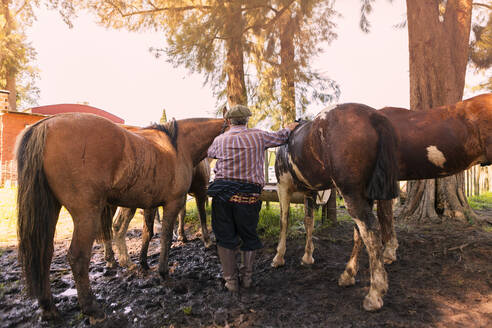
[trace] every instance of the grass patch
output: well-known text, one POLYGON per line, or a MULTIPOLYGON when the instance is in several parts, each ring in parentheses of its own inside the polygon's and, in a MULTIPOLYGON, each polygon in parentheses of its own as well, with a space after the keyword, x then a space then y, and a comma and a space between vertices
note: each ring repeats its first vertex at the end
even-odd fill
MULTIPOLYGON (((13 187, 11 188, 0 188, 0 246, 17 246, 17 220, 16 199, 17 189, 13 187)), ((73 221, 68 211, 63 207, 60 213, 56 228, 55 236, 55 240, 71 239, 73 230, 73 221)), ((130 229, 134 227, 142 228, 143 218, 141 214, 136 214, 135 217, 130 224, 130 229)))
POLYGON ((470 205, 473 209, 478 210, 492 209, 492 192, 487 192, 477 196, 473 196, 468 198, 468 201, 470 205))
MULTIPOLYGON (((268 239, 274 238, 274 239, 278 238, 280 231, 280 210, 279 203, 270 203, 270 207, 263 206, 260 212, 260 218, 258 226, 258 232, 261 238, 268 239)), ((292 238, 305 233, 304 222, 304 206, 300 204, 291 204, 290 208, 289 219, 287 234, 287 238, 292 238)), ((314 220, 315 230, 321 226, 321 210, 319 209, 314 212, 314 220)))

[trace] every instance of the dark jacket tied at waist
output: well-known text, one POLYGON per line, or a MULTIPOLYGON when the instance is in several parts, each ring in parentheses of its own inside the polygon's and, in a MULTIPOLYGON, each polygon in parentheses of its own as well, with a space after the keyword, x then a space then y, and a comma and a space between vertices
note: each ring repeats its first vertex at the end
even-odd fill
POLYGON ((239 181, 234 181, 222 179, 217 179, 211 183, 208 188, 207 194, 212 197, 217 197, 224 201, 229 201, 233 195, 245 195, 258 196, 261 194, 262 188, 259 184, 248 183, 239 181))

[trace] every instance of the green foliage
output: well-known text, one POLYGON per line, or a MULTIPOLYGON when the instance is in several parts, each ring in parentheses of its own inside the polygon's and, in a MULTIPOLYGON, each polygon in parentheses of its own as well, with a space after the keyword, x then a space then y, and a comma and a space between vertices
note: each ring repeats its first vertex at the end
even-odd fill
POLYGON ((167 118, 166 111, 167 110, 163 109, 161 118, 160 119, 160 124, 163 124, 167 122, 167 118))
MULTIPOLYGON (((301 112, 313 100, 325 103, 333 99, 340 92, 334 82, 309 69, 310 59, 320 53, 319 43, 333 40, 336 36, 331 18, 336 14, 332 7, 333 1, 311 0, 251 0, 246 2, 241 0, 224 1, 210 0, 201 1, 185 0, 157 0, 150 2, 137 0, 107 1, 92 0, 77 4, 89 9, 98 16, 100 23, 108 27, 133 31, 148 30, 156 30, 164 32, 168 44, 149 49, 158 57, 165 54, 167 60, 177 66, 184 66, 192 72, 204 73, 205 82, 211 86, 220 102, 232 95, 226 95, 227 83, 231 82, 230 69, 230 61, 231 49, 241 49, 244 60, 244 75, 248 89, 248 102, 256 104, 252 124, 269 116, 276 128, 283 124, 282 117, 278 114, 281 106, 280 69, 280 26, 287 14, 292 16, 292 24, 283 25, 291 29, 295 54, 294 60, 287 65, 283 64, 283 72, 288 72, 292 78, 290 82, 295 83, 295 98, 301 112), (239 41, 240 47, 233 48, 239 41)), ((234 83, 243 76, 242 72, 235 71, 234 83)))
MULTIPOLYGON (((280 231, 280 211, 278 203, 271 203, 269 209, 264 205, 260 212, 260 218, 257 229, 259 234, 262 239, 274 239, 278 238, 280 231)), ((291 238, 305 233, 304 224, 304 206, 299 204, 291 204, 289 218, 289 224, 287 232, 287 238, 291 238)), ((315 225, 315 229, 321 225, 321 212, 319 209, 314 212, 315 225)))
POLYGON ((34 0, 18 1, 14 0, 0 4, 0 89, 10 89, 9 91, 15 90, 17 94, 17 106, 27 106, 36 104, 39 94, 39 89, 35 86, 36 81, 39 77, 38 69, 32 65, 36 58, 36 53, 34 49, 28 41, 25 33, 25 29, 30 26, 35 18, 34 16, 33 7, 40 3, 34 0), (15 87, 7 84, 9 80, 15 82, 15 87))
POLYGON ((473 196, 468 198, 468 202, 473 209, 477 210, 492 209, 492 192, 487 192, 477 196, 473 196))
POLYGON ((310 69, 310 60, 321 53, 320 43, 333 41, 337 36, 334 30, 333 18, 339 15, 333 10, 333 1, 304 1, 293 3, 285 13, 278 23, 264 30, 260 30, 255 34, 251 54, 251 61, 255 66, 256 74, 248 81, 250 96, 254 104, 252 121, 257 122, 267 119, 272 123, 272 129, 276 130, 296 117, 301 117, 308 105, 314 101, 318 103, 326 104, 338 98, 340 91, 338 85, 332 80, 310 69), (289 41, 284 38, 292 38, 290 46, 294 47, 292 59, 284 54, 289 50, 289 41), (285 113, 294 109, 294 113, 285 113))
POLYGON ((190 306, 186 306, 188 307, 183 307, 182 309, 184 314, 187 315, 191 315, 192 311, 192 307, 190 306))
POLYGON ((477 15, 478 22, 472 26, 472 29, 474 38, 470 44, 470 57, 469 55, 470 64, 474 67, 477 72, 484 72, 486 77, 484 81, 481 82, 477 85, 472 87, 473 91, 479 90, 492 91, 492 76, 490 70, 492 66, 492 12, 489 11, 489 16, 485 19, 484 15, 477 15))

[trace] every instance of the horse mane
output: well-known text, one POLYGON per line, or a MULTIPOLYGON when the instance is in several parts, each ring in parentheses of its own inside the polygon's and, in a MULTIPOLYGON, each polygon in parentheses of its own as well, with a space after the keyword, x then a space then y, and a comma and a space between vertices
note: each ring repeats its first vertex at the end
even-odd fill
POLYGON ((177 121, 173 118, 171 121, 163 124, 159 124, 155 123, 149 126, 144 128, 145 129, 150 129, 157 130, 163 132, 169 137, 174 148, 177 150, 178 125, 177 121))

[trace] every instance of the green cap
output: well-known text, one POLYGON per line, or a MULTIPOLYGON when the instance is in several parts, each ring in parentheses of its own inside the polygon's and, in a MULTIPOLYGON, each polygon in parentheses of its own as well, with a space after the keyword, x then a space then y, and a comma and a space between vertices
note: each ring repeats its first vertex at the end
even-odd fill
POLYGON ((225 117, 226 119, 239 118, 245 118, 251 116, 252 114, 249 108, 243 105, 234 105, 227 113, 226 111, 225 117))

